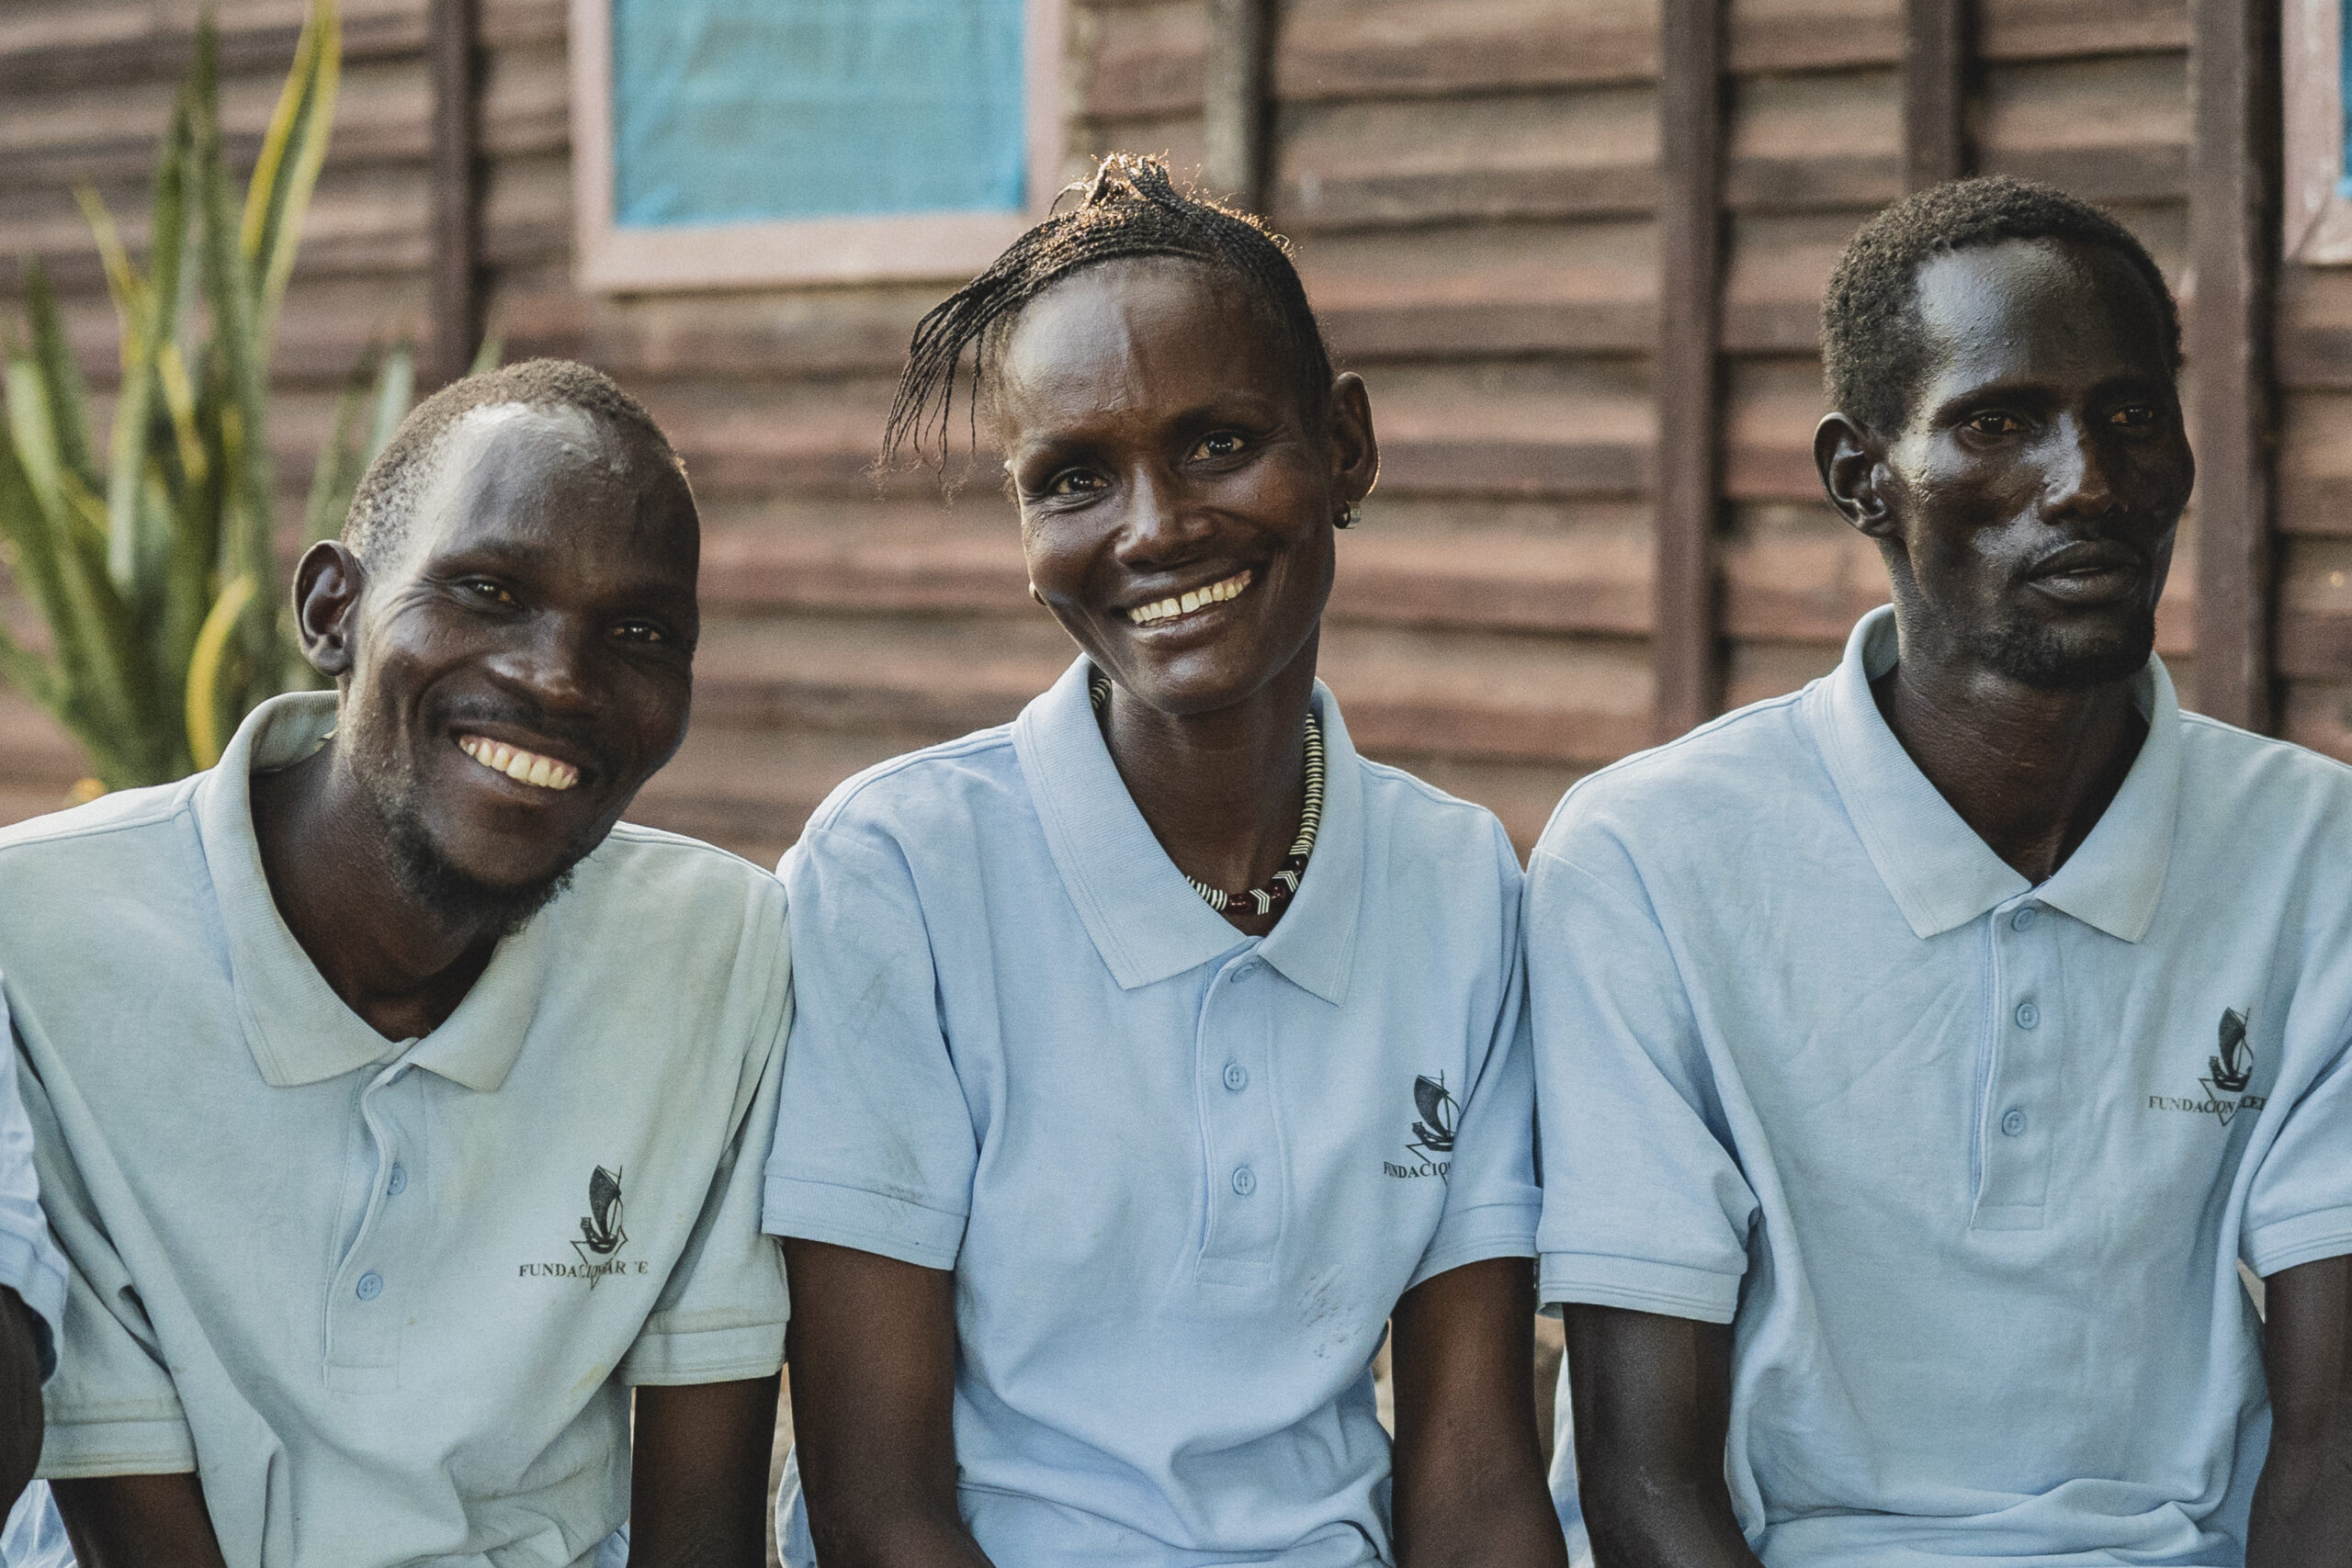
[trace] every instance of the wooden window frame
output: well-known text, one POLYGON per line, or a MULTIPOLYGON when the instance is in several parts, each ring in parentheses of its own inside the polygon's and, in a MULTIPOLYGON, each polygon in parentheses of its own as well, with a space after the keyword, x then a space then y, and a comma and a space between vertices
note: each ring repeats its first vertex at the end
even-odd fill
POLYGON ((2286 261, 2312 265, 2352 265, 2352 200, 2338 190, 2345 172, 2345 130, 2340 54, 2342 18, 2340 0, 2285 0, 2281 20, 2284 87, 2284 170, 2282 254, 2286 261))
POLYGON ((1022 212, 944 212, 626 228, 614 222, 611 0, 570 0, 570 60, 577 276, 581 288, 593 292, 664 291, 781 285, 960 280, 982 270, 1012 241, 1044 216, 1065 182, 1066 130, 1063 86, 1067 0, 1024 0, 1023 62, 1028 206, 1022 212))

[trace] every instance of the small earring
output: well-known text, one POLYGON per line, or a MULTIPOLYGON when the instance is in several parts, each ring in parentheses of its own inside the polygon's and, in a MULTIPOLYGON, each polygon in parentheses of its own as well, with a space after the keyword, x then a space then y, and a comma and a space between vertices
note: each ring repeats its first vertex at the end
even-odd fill
POLYGON ((1028 594, 1040 607, 1046 606, 1046 600, 1033 581, 1028 585, 1028 594))
POLYGON ((1336 527, 1341 529, 1351 529, 1360 525, 1363 519, 1363 510, 1361 504, 1351 502, 1341 515, 1335 523, 1336 527))

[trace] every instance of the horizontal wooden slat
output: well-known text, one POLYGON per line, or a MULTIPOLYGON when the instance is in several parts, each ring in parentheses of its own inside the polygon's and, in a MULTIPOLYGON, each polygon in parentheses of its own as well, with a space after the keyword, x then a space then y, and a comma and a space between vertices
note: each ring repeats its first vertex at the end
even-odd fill
POLYGON ((1304 279, 1334 352, 1345 363, 1442 357, 1522 356, 1544 352, 1635 353, 1645 347, 1655 311, 1656 237, 1653 224, 1639 222, 1487 225, 1429 233, 1324 236, 1304 244, 1300 259, 1304 279))
MULTIPOLYGON (((1564 520, 1556 507, 1413 502, 1383 492, 1374 501, 1365 526, 1340 540, 1338 580, 1329 613, 1334 623, 1635 635, 1647 629, 1647 527, 1640 510, 1623 506, 1586 506, 1564 520)), ((1026 596, 1024 569, 1012 512, 983 494, 966 497, 952 508, 918 502, 809 503, 707 508, 702 577, 705 605, 722 610, 1040 615, 1026 596)))

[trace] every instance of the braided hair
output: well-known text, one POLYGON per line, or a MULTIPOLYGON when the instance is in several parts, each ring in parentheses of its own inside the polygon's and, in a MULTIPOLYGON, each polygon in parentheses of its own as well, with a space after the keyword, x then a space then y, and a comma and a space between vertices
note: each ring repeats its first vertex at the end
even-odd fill
POLYGON ((1049 217, 1023 234, 983 272, 927 314, 916 329, 887 423, 879 467, 886 467, 909 445, 920 458, 932 447, 944 467, 949 420, 965 355, 972 354, 968 387, 975 439, 991 354, 1022 310, 1057 282, 1081 267, 1118 259, 1155 256, 1188 258, 1214 268, 1240 284, 1247 300, 1286 348, 1309 414, 1319 414, 1328 399, 1334 372, 1285 240, 1269 231, 1261 220, 1192 192, 1179 192, 1160 158, 1115 152, 1102 159, 1091 180, 1067 188, 1085 191, 1080 206, 1049 217))

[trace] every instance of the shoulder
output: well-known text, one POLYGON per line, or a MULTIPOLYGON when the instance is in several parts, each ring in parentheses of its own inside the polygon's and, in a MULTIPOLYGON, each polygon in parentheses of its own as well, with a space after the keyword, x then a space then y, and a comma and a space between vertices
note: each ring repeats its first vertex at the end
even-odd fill
POLYGON ((562 919, 567 946, 581 952, 609 944, 640 967, 665 946, 676 947, 678 961, 699 964, 744 944, 782 946, 785 890, 772 872, 720 848, 688 837, 625 821, 575 868, 571 886, 549 911, 562 919))
POLYGON ((1482 859, 1492 863, 1498 875, 1515 890, 1518 878, 1518 857, 1499 819, 1488 808, 1459 798, 1394 765, 1360 759, 1366 821, 1384 836, 1393 853, 1421 858, 1456 877, 1482 859))
POLYGON ((1656 748, 1636 752, 1580 780, 1565 794, 1539 841, 1538 851, 1555 853, 1580 836, 1600 831, 1634 845, 1648 840, 1683 839, 1706 824, 1751 822, 1758 807, 1770 803, 1785 811, 1792 788, 1829 787, 1804 707, 1814 684, 1800 691, 1752 704, 1656 748))
POLYGON ((2181 808, 2184 819, 2218 830, 2249 850, 2281 853, 2302 864, 2314 855, 2337 863, 2352 857, 2352 847, 2342 839, 2342 824, 2352 812, 2352 767, 2290 741, 2257 735, 2208 716, 2184 711, 2181 719, 2181 808))
POLYGON ((1035 818, 1009 724, 978 731, 959 739, 894 757, 863 771, 841 784, 809 817, 803 840, 825 835, 908 848, 959 839, 985 829, 992 818, 1009 812, 1026 819, 1035 818))
POLYGON ((114 792, 87 804, 30 818, 0 829, 0 920, 12 910, 52 918, 60 911, 26 906, 51 887, 72 888, 74 905, 87 909, 111 893, 142 899, 160 891, 157 886, 185 829, 192 842, 193 831, 180 823, 198 775, 176 784, 114 792))

